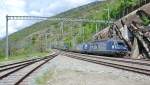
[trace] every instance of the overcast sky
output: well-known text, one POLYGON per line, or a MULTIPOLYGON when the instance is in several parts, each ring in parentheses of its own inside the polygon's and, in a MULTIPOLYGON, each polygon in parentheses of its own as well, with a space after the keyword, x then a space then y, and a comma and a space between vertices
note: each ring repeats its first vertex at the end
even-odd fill
MULTIPOLYGON (((29 16, 51 16, 67 10, 72 8, 80 6, 94 1, 98 1, 96 0, 0 0, 0 38, 4 37, 5 35, 5 30, 6 30, 5 26, 6 22, 5 21, 5 17, 7 14, 10 15, 20 15, 24 16, 22 15, 29 16)), ((27 25, 32 23, 34 21, 27 22, 29 21, 10 21, 9 24, 9 33, 11 33, 16 32, 16 31, 21 29, 25 26, 27 26, 27 25)))

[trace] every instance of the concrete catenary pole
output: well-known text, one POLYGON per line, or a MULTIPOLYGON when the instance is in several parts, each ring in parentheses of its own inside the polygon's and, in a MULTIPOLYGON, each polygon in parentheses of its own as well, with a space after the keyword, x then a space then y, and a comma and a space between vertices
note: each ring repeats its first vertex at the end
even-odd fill
POLYGON ((85 41, 84 37, 85 31, 83 26, 82 30, 82 34, 83 42, 85 41))
POLYGON ((8 41, 9 43, 8 38, 8 15, 6 15, 6 59, 8 59, 9 54, 9 50, 8 41))
POLYGON ((98 33, 98 23, 96 23, 96 33, 98 33))
POLYGON ((60 25, 61 23, 60 28, 62 40, 62 43, 59 44, 62 44, 64 43, 63 37, 64 39, 64 27, 63 29, 64 25, 64 21, 61 21, 60 25))
POLYGON ((103 10, 107 11, 107 19, 109 20, 106 20, 108 25, 110 23, 109 19, 110 21, 110 8, 108 6, 108 8, 103 10))
POLYGON ((46 32, 45 37, 45 51, 48 51, 48 34, 46 32))

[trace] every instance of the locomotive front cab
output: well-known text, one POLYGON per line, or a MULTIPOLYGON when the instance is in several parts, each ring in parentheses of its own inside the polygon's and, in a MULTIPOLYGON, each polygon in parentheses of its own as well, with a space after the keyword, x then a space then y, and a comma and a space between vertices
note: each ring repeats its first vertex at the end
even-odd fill
POLYGON ((114 41, 112 47, 113 50, 124 52, 122 51, 128 51, 128 49, 126 45, 123 41, 114 41))
POLYGON ((80 51, 82 53, 87 53, 90 47, 88 43, 83 43, 81 46, 82 50, 81 48, 80 51))
POLYGON ((83 47, 84 50, 88 50, 89 49, 89 45, 88 44, 84 44, 83 47))

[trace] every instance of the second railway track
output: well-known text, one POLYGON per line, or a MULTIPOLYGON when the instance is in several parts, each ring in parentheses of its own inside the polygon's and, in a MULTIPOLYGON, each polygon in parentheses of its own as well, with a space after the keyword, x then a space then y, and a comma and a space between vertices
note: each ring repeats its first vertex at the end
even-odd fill
POLYGON ((52 59, 58 55, 60 54, 58 53, 54 53, 50 55, 43 58, 34 59, 26 61, 20 62, 15 63, 1 66, 0 73, 0 85, 5 85, 3 84, 8 85, 22 85, 23 81, 28 77, 35 71, 42 66, 52 59))
POLYGON ((150 61, 135 60, 125 59, 117 58, 119 59, 115 58, 113 58, 105 57, 107 58, 103 57, 99 56, 99 57, 94 55, 90 55, 77 53, 69 52, 64 53, 63 55, 73 58, 81 60, 90 62, 103 65, 107 66, 121 69, 134 72, 137 73, 143 74, 149 76, 150 76, 150 61))

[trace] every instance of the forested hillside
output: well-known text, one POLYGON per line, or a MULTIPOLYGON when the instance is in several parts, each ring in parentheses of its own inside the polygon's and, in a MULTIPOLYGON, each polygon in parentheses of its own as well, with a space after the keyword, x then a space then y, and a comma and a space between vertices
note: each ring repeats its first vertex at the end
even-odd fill
MULTIPOLYGON (((60 22, 56 21, 53 22, 45 20, 34 24, 19 31, 9 36, 10 44, 9 42, 10 49, 9 51, 10 55, 19 55, 26 54, 34 52, 40 52, 49 51, 46 49, 50 47, 50 45, 58 44, 56 45, 60 46, 67 45, 67 46, 72 47, 76 44, 92 40, 92 37, 96 32, 96 23, 90 23, 70 22, 64 22, 64 34, 62 37, 60 27, 60 22), (45 33, 47 37, 47 42, 45 39, 45 33), (72 28, 72 32, 71 30, 70 28, 72 28)), ((85 18, 89 19, 108 20, 114 20, 114 21, 118 19, 132 11, 134 9, 139 7, 140 5, 139 3, 143 1, 144 0, 108 0, 104 1, 98 1, 90 3, 86 5, 75 8, 59 14, 52 17, 72 18, 85 18), (111 15, 108 15, 108 8, 109 10, 109 14, 111 15), (131 10, 128 10, 128 8, 131 8, 131 10)), ((4 41, 3 39, 1 42, 0 40, 0 56, 4 56, 5 51, 4 46, 5 46, 4 41)), ((107 24, 101 23, 97 23, 98 28, 97 29, 99 31, 109 25, 107 24)))

